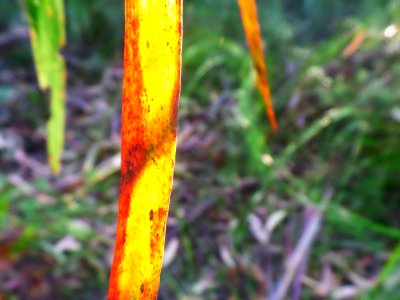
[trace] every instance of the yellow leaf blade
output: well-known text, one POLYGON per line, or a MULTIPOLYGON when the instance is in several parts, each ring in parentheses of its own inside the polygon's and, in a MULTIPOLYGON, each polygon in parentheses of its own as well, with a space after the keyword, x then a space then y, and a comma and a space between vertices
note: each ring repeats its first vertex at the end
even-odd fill
POLYGON ((175 158, 177 114, 180 86, 181 63, 182 13, 182 0, 125 0, 125 42, 122 117, 122 158, 118 221, 114 259, 110 276, 109 299, 155 299, 158 291, 165 237, 165 229, 168 212, 175 158))

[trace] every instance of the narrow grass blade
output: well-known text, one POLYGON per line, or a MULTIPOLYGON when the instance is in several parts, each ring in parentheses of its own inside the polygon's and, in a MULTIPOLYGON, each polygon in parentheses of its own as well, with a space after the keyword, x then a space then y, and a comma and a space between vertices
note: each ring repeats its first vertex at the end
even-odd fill
POLYGON ((255 0, 237 0, 241 11, 242 20, 253 63, 257 72, 258 84, 259 89, 263 97, 266 106, 266 110, 272 129, 275 131, 278 127, 273 108, 268 80, 266 65, 264 61, 263 50, 259 23, 257 15, 257 9, 255 0))

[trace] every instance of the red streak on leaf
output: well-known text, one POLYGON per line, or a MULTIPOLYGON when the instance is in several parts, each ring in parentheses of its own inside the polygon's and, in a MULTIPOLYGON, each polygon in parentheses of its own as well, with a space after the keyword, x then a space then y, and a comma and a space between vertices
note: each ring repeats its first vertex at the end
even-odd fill
POLYGON ((114 261, 112 267, 110 280, 109 299, 119 299, 118 282, 118 271, 124 252, 124 248, 126 233, 126 225, 130 209, 131 192, 137 176, 142 170, 145 164, 146 153, 143 140, 143 125, 140 121, 140 116, 142 112, 141 101, 128 101, 132 98, 140 98, 140 92, 143 88, 142 72, 140 64, 138 46, 134 42, 138 35, 139 26, 139 22, 135 16, 131 14, 126 14, 126 22, 124 56, 124 68, 132 68, 135 72, 125 72, 124 77, 124 83, 122 103, 122 120, 121 137, 122 141, 121 158, 121 169, 120 190, 118 214, 118 219, 114 257, 114 261), (132 86, 133 88, 128 90, 125 86, 132 86), (134 53, 127 54, 131 48, 134 53), (132 126, 131 130, 128 125, 132 126), (133 91, 133 95, 129 94, 133 91), (136 132, 136 136, 132 133, 136 132))

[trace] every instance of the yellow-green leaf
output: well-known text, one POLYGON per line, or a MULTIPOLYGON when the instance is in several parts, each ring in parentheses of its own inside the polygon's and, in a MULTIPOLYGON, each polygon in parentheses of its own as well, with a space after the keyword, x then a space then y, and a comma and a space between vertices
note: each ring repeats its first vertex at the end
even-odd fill
POLYGON ((47 123, 47 139, 48 159, 51 170, 55 173, 59 172, 61 168, 60 162, 64 141, 65 115, 65 102, 66 74, 65 63, 63 58, 60 53, 61 48, 65 45, 65 37, 63 0, 24 0, 25 7, 28 20, 34 60, 40 88, 48 94, 50 98, 50 117, 47 123))

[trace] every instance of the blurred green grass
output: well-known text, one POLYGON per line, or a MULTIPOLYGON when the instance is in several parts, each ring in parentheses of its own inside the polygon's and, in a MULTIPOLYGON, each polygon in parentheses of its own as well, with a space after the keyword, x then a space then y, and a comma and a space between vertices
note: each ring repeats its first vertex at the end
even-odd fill
MULTIPOLYGON (((380 1, 365 0, 351 1, 312 0, 258 1, 267 65, 280 129, 275 135, 270 132, 256 84, 235 1, 195 1, 185 0, 184 25, 183 78, 177 165, 166 244, 174 238, 179 239, 179 247, 170 265, 163 270, 160 299, 254 299, 261 294, 257 271, 269 275, 268 282, 276 283, 284 271, 286 243, 293 245, 300 235, 304 208, 312 206, 323 212, 322 228, 310 254, 307 276, 318 280, 326 263, 330 264, 338 286, 355 285, 352 274, 356 273, 363 278, 379 278, 373 289, 358 292, 358 299, 400 300, 398 243, 400 238, 400 122, 399 111, 400 61, 400 36, 388 38, 382 33, 392 24, 400 25, 400 3, 394 0, 380 1), (266 218, 278 210, 286 211, 287 217, 274 231, 268 246, 258 243, 249 229, 248 218, 251 214, 266 218), (353 56, 344 59, 341 52, 361 29, 366 32, 365 40, 353 56), (233 259, 236 267, 228 266, 229 260, 220 253, 224 248, 233 259), (199 211, 199 217, 193 216, 192 210, 199 211), (249 178, 256 183, 249 187, 249 178), (192 140, 183 135, 187 131, 192 140), (265 254, 275 250, 278 254, 265 254)), ((79 295, 79 299, 92 299, 106 292, 118 188, 118 176, 114 174, 94 184, 63 190, 55 186, 56 179, 47 177, 31 179, 21 168, 14 164, 0 175, 0 241, 14 240, 11 258, 7 257, 12 266, 29 265, 27 261, 37 261, 36 270, 47 263, 53 267, 41 277, 58 299, 79 295), (29 181, 35 192, 28 195, 9 176, 15 173, 29 181), (42 202, 38 194, 50 195, 56 203, 49 205, 42 202), (69 250, 60 251, 60 242, 69 236, 69 250)), ((93 2, 70 0, 66 2, 68 44, 65 54, 71 74, 69 85, 70 94, 89 99, 89 106, 96 106, 95 99, 108 109, 91 128, 71 127, 67 155, 65 176, 80 173, 88 151, 100 140, 110 138, 112 116, 119 112, 120 78, 115 79, 114 85, 103 87, 105 70, 122 62, 123 3, 100 0, 93 2), (100 96, 86 96, 87 90, 94 86, 100 90, 100 96)), ((11 1, 0 3, 0 29, 5 32, 21 23, 17 6, 11 1)), ((28 48, 18 54, 7 52, 7 59, 0 59, 0 66, 6 70, 17 68, 32 69, 28 48)), ((31 77, 25 85, 31 96, 19 100, 18 104, 41 97, 31 77)), ((41 127, 45 121, 26 112, 17 110, 32 126, 41 127)), ((108 149, 100 151, 95 163, 99 165, 116 152, 108 149)), ((318 299, 314 291, 308 284, 303 290, 301 299, 318 299)), ((26 294, 0 287, 0 293, 20 295, 10 299, 31 299, 26 294)), ((5 99, 0 101, 5 110, 13 108, 5 99)), ((22 84, 11 82, 8 86, 17 90, 22 84)), ((6 150, 1 149, 2 162, 6 161, 6 150)), ((75 120, 74 110, 69 107, 70 119, 75 120)))

